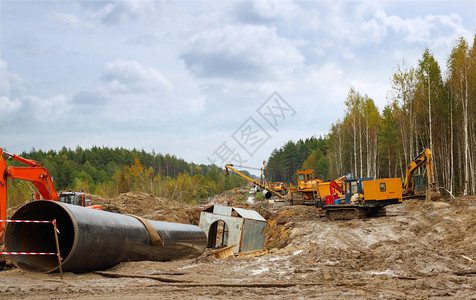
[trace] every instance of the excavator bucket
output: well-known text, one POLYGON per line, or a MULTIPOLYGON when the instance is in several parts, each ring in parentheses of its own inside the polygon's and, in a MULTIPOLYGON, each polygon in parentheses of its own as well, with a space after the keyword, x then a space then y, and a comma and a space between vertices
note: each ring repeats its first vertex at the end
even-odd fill
POLYGON ((428 187, 426 191, 426 201, 436 201, 443 197, 442 196, 438 189, 435 187, 428 187))

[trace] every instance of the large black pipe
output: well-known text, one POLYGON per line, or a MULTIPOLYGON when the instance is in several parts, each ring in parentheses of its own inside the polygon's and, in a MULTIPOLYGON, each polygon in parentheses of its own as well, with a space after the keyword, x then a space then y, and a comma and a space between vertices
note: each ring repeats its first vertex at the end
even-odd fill
POLYGON ((263 196, 267 199, 270 199, 272 195, 271 192, 270 192, 267 190, 263 190, 262 192, 263 196))
MULTIPOLYGON (((151 245, 151 238, 143 223, 133 216, 119 214, 72 205, 54 201, 41 200, 31 202, 23 206, 12 216, 12 220, 57 220, 60 253, 63 260, 62 267, 64 271, 82 272, 108 268, 120 262, 145 260, 162 261, 197 257, 201 255, 207 246, 207 236, 200 227, 192 225, 155 221, 149 221, 163 240, 163 245, 151 245)), ((54 233, 52 224, 9 223, 5 233, 5 250, 11 252, 57 252, 54 233)), ((12 261, 16 266, 31 271, 50 272, 58 270, 58 261, 56 256, 22 256, 11 256, 12 261)))

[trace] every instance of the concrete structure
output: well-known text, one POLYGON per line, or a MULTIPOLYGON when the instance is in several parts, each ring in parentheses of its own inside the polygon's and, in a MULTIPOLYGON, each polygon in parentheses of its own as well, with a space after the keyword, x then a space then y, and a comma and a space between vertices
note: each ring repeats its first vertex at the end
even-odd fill
POLYGON ((226 247, 234 245, 232 248, 234 254, 241 252, 263 249, 267 222, 260 214, 255 211, 232 207, 218 205, 214 205, 207 208, 201 212, 199 227, 206 233, 208 241, 207 248, 213 248, 226 247))

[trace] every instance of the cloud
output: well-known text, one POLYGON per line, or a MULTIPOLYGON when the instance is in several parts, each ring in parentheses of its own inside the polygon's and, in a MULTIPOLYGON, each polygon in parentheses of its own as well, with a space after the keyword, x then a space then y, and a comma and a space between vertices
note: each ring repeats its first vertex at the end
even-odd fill
POLYGON ((246 1, 237 3, 234 9, 236 12, 236 18, 243 23, 254 24, 265 24, 274 23, 295 17, 301 13, 301 8, 291 1, 287 2, 279 2, 266 0, 266 1, 261 0, 259 1, 246 1))
POLYGON ((5 120, 10 116, 11 116, 16 113, 20 109, 21 105, 20 101, 17 99, 9 99, 8 97, 4 96, 0 96, 0 107, 2 108, 0 112, 0 120, 5 120))
POLYGON ((351 86, 355 88, 355 90, 364 95, 365 94, 372 98, 379 109, 382 110, 388 104, 387 95, 390 90, 390 84, 382 82, 366 80, 351 80, 351 86))
POLYGON ((102 93, 98 91, 82 91, 73 97, 72 103, 83 107, 93 106, 94 107, 105 105, 109 100, 109 98, 102 93))
POLYGON ((382 23, 396 32, 402 34, 404 38, 404 40, 410 43, 416 43, 423 44, 429 47, 434 48, 451 44, 455 39, 461 36, 470 39, 472 33, 464 28, 462 18, 458 15, 454 14, 444 15, 427 15, 423 17, 410 18, 406 19, 396 16, 387 16, 383 11, 378 14, 382 22, 382 23))
POLYGON ((313 85, 318 84, 319 89, 331 90, 333 85, 338 84, 342 82, 344 74, 344 70, 335 64, 331 63, 325 63, 322 67, 310 69, 305 80, 309 85, 313 85))
MULTIPOLYGON (((126 1, 122 1, 106 2, 96 13, 96 17, 106 24, 115 24, 126 21, 135 21, 139 20, 143 17, 155 14, 154 13, 157 9, 158 2, 153 0, 130 1, 124 0, 126 1)), ((84 2, 89 2, 87 1, 81 1, 84 2)))
POLYGON ((30 131, 41 128, 47 124, 55 124, 58 122, 71 111, 71 106, 66 96, 59 94, 43 97, 26 94, 27 87, 25 87, 23 79, 19 76, 9 71, 5 61, 0 60, 0 123, 5 131, 8 128, 18 130, 23 127, 30 131))
POLYGON ((283 38, 277 34, 275 29, 263 26, 236 26, 228 25, 221 28, 210 30, 196 34, 189 39, 186 49, 181 56, 190 72, 198 77, 209 78, 225 78, 239 80, 246 80, 271 79, 300 67, 305 59, 297 49, 299 42, 283 38))
POLYGON ((85 22, 79 19, 76 15, 59 12, 53 12, 52 14, 52 18, 76 30, 89 29, 90 29, 94 26, 91 23, 85 22))
POLYGON ((106 82, 110 91, 114 93, 148 93, 159 92, 163 93, 172 89, 172 84, 164 77, 160 71, 148 66, 142 65, 136 61, 117 60, 107 64, 101 76, 102 81, 106 82))
POLYGON ((206 100, 205 97, 201 96, 203 97, 194 98, 189 100, 188 102, 189 108, 192 113, 198 113, 204 110, 206 100))
POLYGON ((12 37, 11 38, 10 43, 14 48, 28 56, 36 56, 42 54, 43 46, 42 42, 37 35, 31 32, 24 32, 12 37))
POLYGON ((8 120, 13 120, 18 112, 19 112, 22 105, 20 100, 18 99, 18 95, 23 88, 22 88, 21 84, 22 80, 19 76, 8 71, 6 62, 0 59, 0 124, 5 122, 8 120))

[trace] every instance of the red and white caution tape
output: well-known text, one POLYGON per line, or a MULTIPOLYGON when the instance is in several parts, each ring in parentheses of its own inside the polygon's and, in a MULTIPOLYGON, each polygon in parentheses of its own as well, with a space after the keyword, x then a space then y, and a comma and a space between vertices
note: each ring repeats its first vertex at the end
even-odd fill
MULTIPOLYGON (((54 225, 56 224, 56 220, 49 221, 31 220, 0 220, 0 224, 1 222, 10 223, 28 223, 45 224, 50 223, 54 225)), ((60 232, 57 228, 56 230, 59 235, 60 233, 60 232)))
POLYGON ((42 252, 0 252, 0 255, 58 255, 58 253, 42 252))
POLYGON ((42 224, 43 223, 55 223, 55 221, 47 221, 31 220, 0 220, 0 222, 13 223, 38 223, 42 224))

